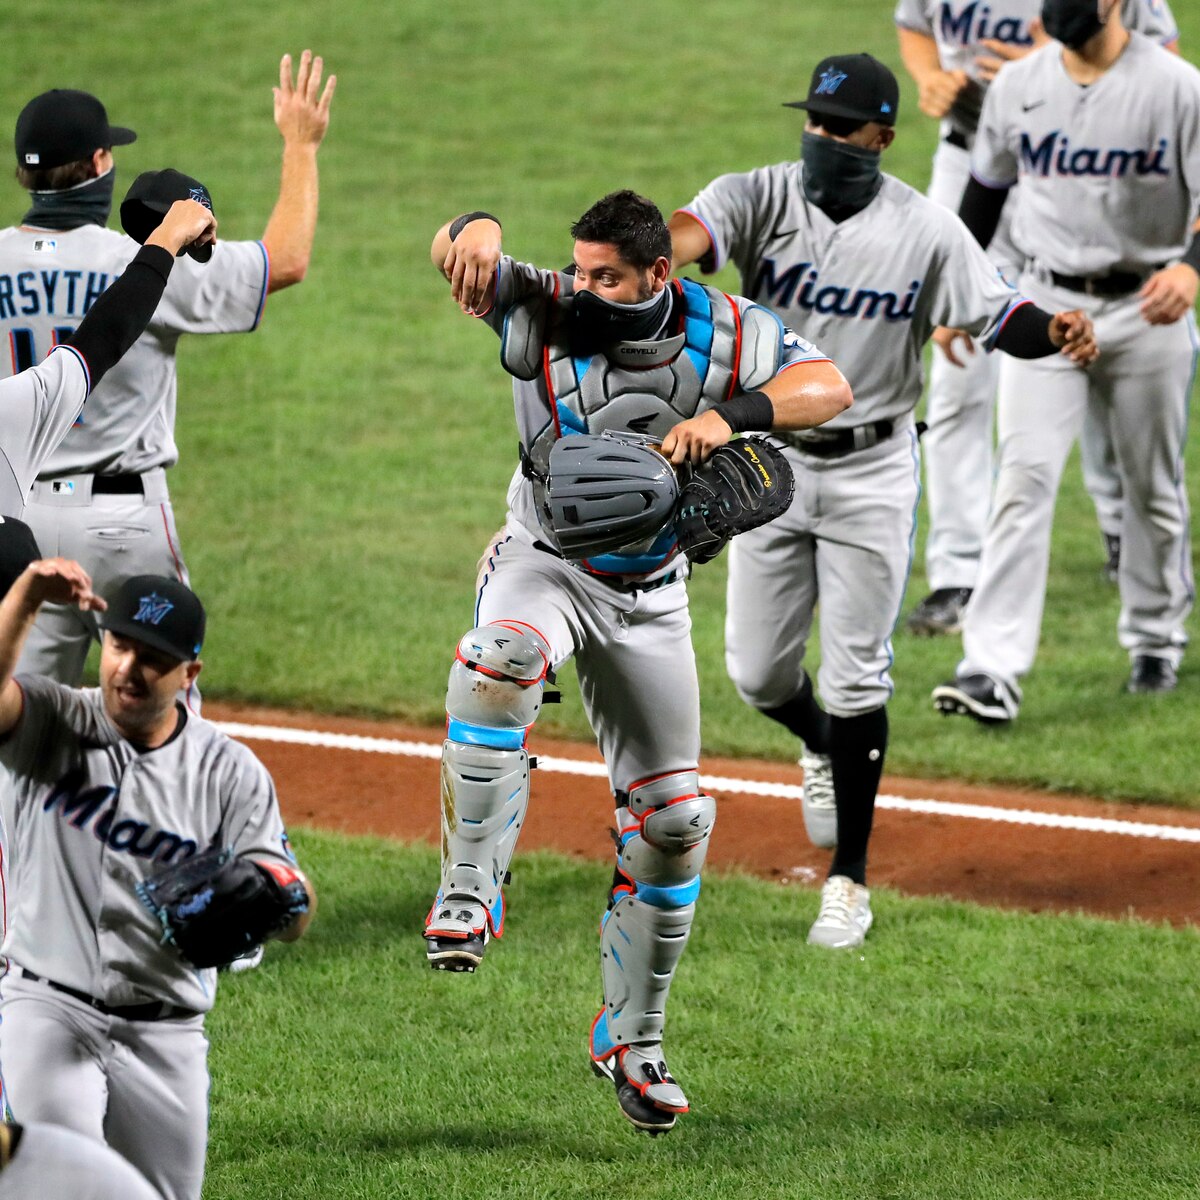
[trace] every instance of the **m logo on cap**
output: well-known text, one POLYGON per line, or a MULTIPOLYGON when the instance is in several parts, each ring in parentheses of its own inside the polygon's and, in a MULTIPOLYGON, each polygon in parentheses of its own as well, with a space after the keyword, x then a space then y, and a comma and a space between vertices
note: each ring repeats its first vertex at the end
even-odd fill
POLYGON ((140 597, 138 610, 132 620, 157 626, 174 607, 173 603, 155 593, 146 596, 140 597))
POLYGON ((193 200, 198 202, 211 211, 212 211, 212 202, 207 190, 203 187, 193 187, 189 189, 189 197, 193 200))
POLYGON ((847 73, 839 71, 835 68, 830 68, 821 74, 819 84, 814 90, 813 95, 833 95, 839 87, 848 77, 847 73))

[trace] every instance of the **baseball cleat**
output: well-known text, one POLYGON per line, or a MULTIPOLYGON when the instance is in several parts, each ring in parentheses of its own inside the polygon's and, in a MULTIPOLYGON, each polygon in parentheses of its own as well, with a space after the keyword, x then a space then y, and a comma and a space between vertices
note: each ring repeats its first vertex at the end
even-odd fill
POLYGON ((941 588, 935 590, 920 602, 909 616, 905 626, 912 633, 919 636, 937 636, 961 633, 963 614, 972 593, 972 588, 941 588))
POLYGON ((838 838, 837 817, 831 759, 828 755, 813 753, 806 748, 799 762, 804 771, 802 801, 802 812, 807 835, 814 846, 824 849, 836 847, 838 838))
POLYGON ((677 1114, 689 1112, 689 1104, 685 1095, 670 1073, 659 1043, 612 1047, 596 1030, 606 1012, 602 1008, 593 1024, 589 1044, 589 1055, 593 1072, 599 1077, 610 1080, 615 1086, 618 1103, 624 1116, 638 1129, 654 1136, 671 1130, 676 1124, 677 1114))
POLYGON ((932 698, 935 707, 944 715, 966 715, 983 724, 1007 724, 1016 718, 1019 705, 1019 696, 1001 682, 983 672, 958 677, 933 689, 932 698))
POLYGON ((828 878, 822 888, 819 915, 810 930, 807 939, 809 944, 834 949, 855 948, 862 945, 873 921, 869 900, 869 889, 842 875, 835 875, 828 878))
POLYGON ((480 904, 463 901, 443 902, 438 898, 428 916, 424 933, 427 959, 432 969, 462 973, 473 973, 481 962, 491 935, 490 924, 486 912, 480 904))
POLYGON ((1160 656, 1144 655, 1133 656, 1131 672, 1125 690, 1130 693, 1157 693, 1173 691, 1177 685, 1177 673, 1170 661, 1160 656))

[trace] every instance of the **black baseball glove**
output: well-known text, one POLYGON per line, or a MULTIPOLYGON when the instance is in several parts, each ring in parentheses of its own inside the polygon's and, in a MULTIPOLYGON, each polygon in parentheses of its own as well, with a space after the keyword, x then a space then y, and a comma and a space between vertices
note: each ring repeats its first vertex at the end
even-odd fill
POLYGON ((176 864, 136 885, 138 898, 159 920, 163 929, 163 943, 172 942, 186 960, 201 968, 222 966, 252 950, 273 934, 282 930, 309 907, 308 895, 300 872, 281 863, 262 863, 234 856, 231 850, 212 849, 176 864))
POLYGON ((743 437, 720 447, 702 464, 690 470, 690 476, 681 490, 675 517, 675 526, 681 549, 693 563, 704 563, 712 560, 733 536, 767 523, 785 512, 793 498, 795 482, 791 467, 781 451, 766 440, 743 437))

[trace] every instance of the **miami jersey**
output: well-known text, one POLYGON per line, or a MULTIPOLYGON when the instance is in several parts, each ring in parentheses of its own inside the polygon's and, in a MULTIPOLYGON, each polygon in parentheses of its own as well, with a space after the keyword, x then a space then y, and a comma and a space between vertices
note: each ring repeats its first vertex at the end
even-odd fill
POLYGON ((1005 68, 988 92, 972 156, 972 175, 989 187, 1006 187, 1020 181, 1012 220, 1014 239, 1041 266, 1069 275, 1102 274, 1115 269, 1147 273, 1183 255, 1200 202, 1200 70, 1134 32, 1119 59, 1096 83, 1085 87, 1072 80, 1063 65, 1061 45, 1054 43, 1005 68))
MULTIPOLYGON (((261 316, 269 279, 266 251, 260 242, 219 242, 209 264, 202 265, 185 256, 177 260, 159 306, 145 333, 95 389, 81 418, 38 471, 47 476, 82 473, 134 473, 173 465, 179 457, 174 437, 176 409, 176 345, 181 334, 242 332, 254 329, 261 316)), ((63 232, 11 227, 0 233, 0 378, 38 363, 73 332, 94 301, 116 280, 139 248, 136 243, 118 232, 90 224, 63 232)))
POLYGON ((886 173, 879 193, 865 209, 839 224, 806 199, 802 184, 802 162, 792 161, 717 178, 682 210, 701 222, 711 237, 713 255, 700 265, 713 271, 732 261, 741 274, 743 292, 820 345, 852 384, 854 405, 821 428, 834 430, 906 415, 921 397, 921 350, 937 325, 955 326, 973 332, 989 348, 1009 312, 1023 301, 989 261, 957 216, 886 173))
POLYGON ((138 900, 134 886, 143 879, 214 845, 261 860, 292 861, 271 777, 249 749, 225 736, 206 720, 180 708, 183 725, 166 744, 143 753, 120 735, 105 714, 99 689, 77 690, 42 677, 20 676, 24 710, 17 726, 0 747, 0 816, 6 829, 10 861, 5 863, 5 892, 10 906, 3 952, 23 968, 118 1007, 162 1000, 201 1013, 213 1004, 217 972, 194 968, 170 945, 164 946, 158 921, 138 900))
MULTIPOLYGON (((975 133, 987 84, 980 76, 976 58, 992 54, 982 41, 993 40, 1024 48, 1033 48, 1030 24, 1041 16, 1042 0, 896 0, 895 24, 935 39, 943 71, 963 70, 971 81, 948 116, 949 124, 968 138, 975 133)), ((1122 0, 1121 13, 1125 26, 1165 45, 1178 40, 1178 29, 1166 0, 1122 0)))

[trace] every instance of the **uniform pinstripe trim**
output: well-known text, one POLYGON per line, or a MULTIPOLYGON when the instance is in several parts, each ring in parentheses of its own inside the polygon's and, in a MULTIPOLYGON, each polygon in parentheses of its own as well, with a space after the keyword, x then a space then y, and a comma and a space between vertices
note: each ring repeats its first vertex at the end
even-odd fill
POLYGON ((477 591, 476 602, 474 609, 474 625, 479 626, 480 609, 484 590, 495 569, 501 548, 513 539, 511 535, 507 535, 493 544, 487 556, 487 562, 482 581, 477 591))
POLYGON ((261 292, 255 316, 249 331, 256 330, 261 321, 264 311, 268 293, 271 273, 270 254, 264 242, 260 240, 256 243, 259 247, 264 261, 263 280, 261 292))
POLYGON ((784 364, 778 373, 776 377, 795 367, 806 366, 824 362, 833 362, 827 357, 823 355, 818 357, 804 359, 791 362, 784 364))
POLYGON ((985 349, 991 351, 995 346, 1000 335, 1010 318, 1020 308, 1033 302, 1027 298, 1017 297, 1012 301, 1000 320, 992 335, 984 343, 985 349))
POLYGON ((68 344, 58 344, 51 348, 50 354, 60 349, 66 351, 74 355, 79 362, 85 376, 87 394, 88 392, 89 396, 92 389, 92 381, 90 369, 84 355, 73 346, 68 344))

